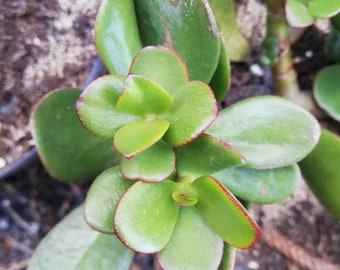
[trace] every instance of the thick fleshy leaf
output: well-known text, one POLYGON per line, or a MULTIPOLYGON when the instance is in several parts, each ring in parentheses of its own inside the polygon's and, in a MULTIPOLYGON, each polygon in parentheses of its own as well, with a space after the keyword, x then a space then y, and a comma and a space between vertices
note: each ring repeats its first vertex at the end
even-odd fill
POLYGON ((198 192, 198 203, 194 205, 198 210, 208 225, 227 243, 240 249, 248 248, 255 243, 260 234, 260 229, 250 216, 243 206, 242 206, 232 194, 215 179, 209 176, 205 176, 197 179, 193 182, 192 187, 198 192))
POLYGON ((171 194, 176 184, 170 180, 165 180, 161 182, 152 184, 139 181, 132 186, 125 194, 118 205, 115 217, 115 232, 124 244, 128 247, 138 252, 149 253, 157 252, 164 248, 169 241, 176 223, 179 209, 179 205, 172 199, 171 194))
POLYGON ((249 46, 248 42, 238 27, 235 13, 235 9, 234 0, 208 0, 211 7, 215 17, 221 33, 221 35, 226 45, 227 53, 231 61, 239 62, 243 60, 246 55, 249 51, 249 46))
POLYGON ((32 121, 32 132, 37 148, 39 154, 44 165, 53 177, 65 181, 70 181, 87 180, 92 179, 105 169, 118 163, 120 160, 119 156, 113 150, 111 142, 104 141, 88 133, 80 123, 74 107, 75 103, 81 92, 81 89, 66 89, 53 92, 40 101, 33 114, 32 121))
POLYGON ((123 125, 131 121, 138 119, 138 117, 124 112, 116 108, 116 103, 123 87, 124 79, 123 77, 115 75, 108 75, 99 78, 94 81, 83 91, 78 100, 76 105, 78 116, 84 126, 93 134, 103 139, 112 140, 116 131, 123 125))
POLYGON ((127 158, 131 158, 140 152, 144 150, 160 140, 169 127, 169 121, 158 119, 150 120, 142 120, 131 122, 125 125, 117 131, 114 137, 114 146, 118 153, 127 158))
POLYGON ((173 50, 166 47, 160 46, 150 46, 142 49, 135 57, 132 62, 130 69, 130 73, 143 75, 163 87, 166 91, 170 93, 171 95, 175 93, 178 88, 183 85, 189 80, 188 76, 188 72, 185 64, 183 60, 178 53, 173 50))
POLYGON ((172 103, 172 99, 168 92, 166 91, 160 86, 144 76, 131 74, 126 78, 123 91, 117 102, 117 108, 124 111, 129 113, 134 114, 141 116, 156 116, 170 109, 172 103))
POLYGON ((122 196, 130 186, 132 182, 125 179, 120 175, 119 171, 118 166, 115 166, 106 170, 99 175, 92 184, 87 194, 86 199, 84 211, 85 217, 86 222, 94 229, 100 232, 114 234, 114 216, 118 202, 122 196))
POLYGON ((304 159, 299 163, 302 173, 308 185, 324 207, 339 220, 340 218, 340 165, 340 137, 331 132, 324 129, 323 128, 319 142, 312 152, 304 159))
POLYGON ((301 174, 298 166, 296 164, 292 166, 268 170, 263 170, 249 169, 241 167, 228 169, 212 174, 217 179, 235 195, 240 198, 250 202, 265 204, 273 203, 281 201, 292 193, 297 185, 298 182, 301 178, 301 174))
POLYGON ((232 167, 243 165, 246 161, 242 155, 225 142, 219 140, 209 135, 203 134, 195 140, 181 147, 175 148, 176 158, 176 169, 179 175, 189 175, 194 177, 198 177, 204 175, 210 175, 221 170, 232 167))
POLYGON ((182 207, 180 210, 176 225, 171 239, 164 249, 159 252, 157 257, 163 269, 187 269, 198 270, 217 269, 222 257, 223 249, 223 241, 215 232, 210 229, 200 216, 199 212, 193 207, 182 207))
POLYGON ((314 95, 315 99, 321 108, 330 115, 330 116, 340 122, 340 93, 339 89, 340 81, 340 65, 332 65, 334 66, 329 66, 322 69, 318 72, 316 77, 314 81, 314 95))
POLYGON ((316 119, 309 113, 299 106, 283 98, 272 96, 262 96, 247 99, 234 104, 221 111, 217 119, 206 132, 229 143, 243 155, 247 159, 247 168, 266 169, 289 166, 297 162, 303 158, 313 149, 317 142, 320 134, 320 127, 316 119))
POLYGON ((290 26, 295 27, 306 27, 314 23, 314 18, 309 12, 307 7, 303 1, 299 0, 287 0, 285 8, 287 20, 288 20, 290 26))
POLYGON ((157 182, 163 180, 171 175, 175 168, 175 155, 171 147, 166 143, 162 140, 159 141, 141 153, 134 157, 130 159, 122 159, 120 166, 120 170, 123 176, 128 179, 133 180, 141 180, 147 182, 157 182))
POLYGON ((310 13, 313 17, 318 18, 328 18, 333 16, 340 12, 340 1, 338 0, 327 0, 327 4, 324 3, 326 2, 321 1, 309 0, 308 3, 308 9, 310 13))
POLYGON ((194 1, 188 0, 171 1, 155 0, 153 1, 134 1, 135 5, 138 24, 143 45, 157 45, 162 44, 170 48, 174 48, 184 59, 188 68, 190 80, 200 80, 209 82, 214 73, 218 63, 220 50, 219 37, 219 33, 218 28, 207 0, 198 0, 194 1))
POLYGON ((135 55, 142 47, 137 26, 133 0, 127 0, 123 1, 117 0, 102 0, 97 16, 95 28, 95 40, 97 48, 102 59, 110 73, 123 75, 127 75, 130 64, 132 59, 135 55))
POLYGON ((113 269, 126 270, 130 269, 130 265, 132 261, 134 253, 123 245, 120 242, 115 236, 98 233, 90 228, 84 220, 82 207, 78 207, 63 219, 60 223, 55 226, 41 242, 35 252, 30 262, 28 270, 40 270, 42 269, 57 270, 63 269, 74 270, 113 269))
POLYGON ((164 119, 166 119, 170 122, 170 126, 164 137, 164 140, 171 145, 177 146, 185 144, 194 139, 206 130, 211 123, 215 120, 218 112, 216 101, 213 93, 208 85, 200 81, 191 81, 181 87, 173 98, 173 105, 170 110, 170 111, 164 114, 164 119))
POLYGON ((222 101, 226 95, 227 94, 230 82, 230 64, 225 48, 223 41, 221 39, 220 56, 220 57, 218 65, 212 78, 209 84, 211 87, 215 95, 215 97, 218 103, 222 101))

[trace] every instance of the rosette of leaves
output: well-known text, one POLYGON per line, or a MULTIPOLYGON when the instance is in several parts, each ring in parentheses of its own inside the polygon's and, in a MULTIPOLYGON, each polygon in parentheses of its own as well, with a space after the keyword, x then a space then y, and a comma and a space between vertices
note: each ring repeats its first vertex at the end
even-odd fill
POLYGON ((217 116, 217 105, 213 93, 208 85, 199 81, 189 81, 186 66, 180 56, 172 50, 165 47, 147 47, 140 51, 133 60, 128 74, 125 78, 117 75, 110 75, 97 79, 86 88, 79 98, 76 106, 80 120, 87 130, 99 137, 108 140, 113 140, 114 147, 120 155, 124 157, 120 166, 122 173, 127 179, 148 181, 150 182, 163 180, 173 172, 175 164, 175 157, 172 148, 188 143, 203 133, 217 116))

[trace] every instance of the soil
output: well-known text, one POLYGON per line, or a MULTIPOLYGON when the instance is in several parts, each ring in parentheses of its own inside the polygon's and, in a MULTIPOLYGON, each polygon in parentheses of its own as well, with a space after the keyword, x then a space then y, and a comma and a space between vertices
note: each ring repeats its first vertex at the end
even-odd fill
MULTIPOLYGON (((29 130, 29 117, 37 101, 47 93, 55 89, 67 87, 81 87, 87 78, 93 62, 97 56, 93 38, 93 28, 99 1, 80 0, 76 1, 56 0, 40 1, 36 0, 16 1, 0 0, 0 34, 2 38, 0 45, 0 169, 11 164, 34 146, 29 130)), ((235 270, 259 269, 292 270, 304 269, 294 261, 294 254, 303 254, 305 260, 312 260, 316 257, 340 265, 340 223, 323 209, 307 187, 302 182, 291 196, 278 204, 262 206, 253 204, 250 211, 272 241, 267 240, 264 236, 249 250, 237 251, 235 270), (278 246, 270 245, 278 239, 278 246), (296 246, 291 246, 291 240, 296 246)), ((82 203, 90 183, 67 184, 52 180, 37 158, 23 169, 0 180, 0 269, 26 269, 33 252, 42 237, 61 219, 75 207, 82 203)), ((248 35, 253 35, 254 50, 245 63, 232 63, 232 79, 231 88, 223 104, 228 105, 238 100, 254 95, 270 94, 272 87, 271 75, 268 69, 262 67, 257 63, 259 32, 247 30, 248 35)), ((300 85, 303 90, 310 91, 316 72, 327 63, 321 50, 325 32, 313 27, 308 29, 293 47, 294 59, 300 85)), ((134 269, 152 269, 153 260, 150 256, 138 255, 135 260, 134 269)), ((339 124, 323 118, 322 123, 337 133, 340 129, 339 124)), ((260 1, 236 1, 240 3, 248 2, 241 12, 249 12, 250 2, 259 6, 260 1)))

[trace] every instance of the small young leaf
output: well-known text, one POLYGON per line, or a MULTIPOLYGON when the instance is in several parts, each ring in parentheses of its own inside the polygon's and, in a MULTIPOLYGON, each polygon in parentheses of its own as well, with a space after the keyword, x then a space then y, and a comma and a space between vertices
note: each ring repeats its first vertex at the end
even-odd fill
POLYGON ((168 128, 169 126, 169 122, 165 120, 156 120, 142 120, 131 122, 125 125, 119 129, 116 133, 114 137, 114 146, 117 152, 126 158, 131 158, 140 152, 144 150, 160 140, 168 128))
POLYGON ((164 248, 169 241, 176 223, 179 207, 179 205, 172 199, 171 194, 176 184, 170 180, 165 180, 161 182, 152 184, 146 183, 140 181, 131 186, 122 198, 118 205, 115 217, 115 232, 124 244, 128 247, 138 252, 149 253, 157 252, 164 248))
POLYGON ((314 95, 315 99, 321 108, 327 112, 331 117, 340 122, 340 93, 339 89, 340 81, 340 65, 332 65, 334 66, 329 66, 322 69, 318 72, 314 82, 314 95))
POLYGON ((132 62, 130 69, 130 73, 142 75, 150 79, 164 88, 170 95, 174 94, 179 87, 185 84, 189 80, 188 76, 188 72, 184 61, 177 52, 166 47, 160 46, 150 46, 142 49, 135 57, 132 62))
POLYGON ((223 242, 221 238, 217 236, 215 232, 210 229, 200 216, 199 212, 193 207, 182 207, 180 210, 176 225, 174 229, 173 234, 169 242, 164 249, 163 249, 156 255, 163 269, 189 269, 198 270, 217 269, 218 266, 221 260, 223 248, 223 242))
POLYGON ((130 159, 122 159, 120 166, 120 170, 123 176, 128 179, 133 180, 141 180, 147 182, 157 182, 163 180, 171 175, 175 168, 175 155, 171 147, 162 140, 159 141, 141 153, 134 157, 130 159))
POLYGON ((111 142, 104 141, 92 135, 86 131, 79 121, 74 107, 75 103, 81 92, 81 89, 66 89, 53 92, 40 101, 33 114, 32 121, 32 131, 33 137, 36 143, 37 149, 43 163, 52 177, 64 181, 73 181, 88 180, 92 179, 105 169, 118 163, 120 160, 119 156, 114 152, 111 142))
POLYGON ((340 219, 340 167, 340 137, 325 129, 322 129, 321 137, 317 145, 309 155, 299 163, 303 175, 308 185, 324 207, 333 215, 338 219, 340 219))
POLYGON ((208 225, 227 243, 240 249, 248 248, 255 243, 260 234, 260 229, 252 219, 244 208, 230 192, 215 179, 209 176, 197 178, 191 186, 198 191, 198 202, 195 206, 201 214, 208 225))
POLYGON ((117 166, 111 168, 106 170, 99 175, 92 184, 87 194, 86 199, 84 210, 85 218, 86 222, 94 229, 100 232, 114 234, 114 216, 118 202, 122 196, 130 186, 132 183, 123 178, 120 174, 117 166))
POLYGON ((268 170, 264 170, 248 169, 243 167, 231 168, 212 174, 217 179, 235 195, 239 198, 243 199, 249 202, 264 204, 279 202, 291 194, 294 190, 301 178, 301 174, 298 166, 296 164, 291 166, 268 170))
POLYGON ((289 166, 297 162, 306 156, 314 147, 319 139, 320 131, 320 126, 315 118, 305 110, 299 106, 283 98, 272 96, 261 96, 246 99, 236 103, 220 111, 219 116, 206 132, 229 143, 243 155, 247 161, 246 167, 258 169, 268 169, 289 166))
MULTIPOLYGON (((205 82, 209 82, 215 71, 218 63, 220 51, 219 37, 220 37, 217 25, 207 0, 199 0, 193 1, 189 0, 179 1, 175 1, 154 0, 152 1, 135 1, 136 14, 143 46, 163 44, 170 48, 174 48, 183 58, 188 68, 190 80, 200 80, 205 82)), ((165 88, 165 85, 160 84, 165 88)))
POLYGON ((117 109, 116 104, 123 87, 124 79, 122 76, 112 75, 108 75, 99 78, 94 81, 83 91, 78 100, 76 105, 78 116, 84 126, 93 134, 103 139, 112 140, 116 131, 123 125, 127 123, 140 118, 117 109))
POLYGON ((136 75, 132 74, 126 78, 123 91, 117 102, 117 108, 126 112, 137 115, 142 116, 156 116, 161 114, 170 109, 172 103, 172 99, 168 92, 167 92, 161 87, 149 79, 145 77, 140 75, 136 75))
POLYGON ((142 47, 139 34, 135 13, 133 0, 127 0, 123 1, 117 0, 102 0, 97 16, 95 28, 95 40, 97 48, 102 59, 110 73, 123 75, 123 76, 127 75, 129 66, 133 57, 142 47))
POLYGON ((181 87, 173 98, 173 105, 169 112, 164 114, 164 119, 166 119, 170 122, 170 126, 164 137, 164 140, 171 145, 176 146, 182 145, 194 139, 204 132, 215 119, 218 113, 216 101, 213 93, 208 85, 199 81, 191 81, 181 87))
POLYGON ((239 166, 243 165, 246 162, 243 156, 226 143, 206 134, 202 134, 200 137, 186 145, 174 149, 176 154, 176 170, 181 175, 190 175, 196 177, 204 175, 211 175, 211 174, 230 167, 239 166))
POLYGON ((124 270, 129 270, 133 257, 133 252, 125 247, 115 236, 111 235, 102 234, 89 228, 83 218, 83 211, 82 207, 78 207, 68 215, 58 224, 52 229, 39 245, 34 254, 27 269, 32 270, 43 270, 41 269, 56 270, 64 269, 71 270, 115 269, 124 270))

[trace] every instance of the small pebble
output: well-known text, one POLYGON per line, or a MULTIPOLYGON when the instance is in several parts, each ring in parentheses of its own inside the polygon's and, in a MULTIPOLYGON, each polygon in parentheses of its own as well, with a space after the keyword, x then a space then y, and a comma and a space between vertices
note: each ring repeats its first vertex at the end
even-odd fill
POLYGON ((305 56, 308 58, 314 57, 313 56, 314 54, 312 50, 308 50, 305 52, 305 56))
POLYGON ((254 261, 250 261, 248 264, 248 268, 252 270, 255 270, 260 269, 260 266, 258 262, 254 261))
POLYGON ((5 167, 6 166, 6 162, 4 158, 0 157, 0 169, 5 167))
POLYGON ((250 67, 250 71, 255 75, 259 76, 263 76, 264 74, 264 72, 260 65, 256 64, 252 64, 250 67))

